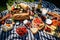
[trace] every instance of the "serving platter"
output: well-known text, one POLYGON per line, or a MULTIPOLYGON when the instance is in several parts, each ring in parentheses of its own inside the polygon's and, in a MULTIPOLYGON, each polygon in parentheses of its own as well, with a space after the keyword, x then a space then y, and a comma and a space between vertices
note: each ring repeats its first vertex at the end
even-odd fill
MULTIPOLYGON (((2 28, 0 28, 0 39, 3 40, 56 40, 58 39, 54 36, 52 36, 43 32, 42 30, 40 31, 38 31, 38 33, 33 35, 31 31, 30 30, 29 28, 28 31, 28 35, 27 35, 23 37, 19 37, 16 33, 15 31, 17 27, 18 28, 20 26, 16 26, 19 24, 14 24, 14 26, 13 30, 11 30, 7 32, 2 31, 2 28)), ((2 16, 4 16, 10 11, 7 10, 0 13, 2 13, 2 16)), ((47 6, 49 3, 47 1, 48 4, 46 4, 43 0, 43 7, 45 7, 46 6, 47 9, 47 6), (46 5, 44 5, 44 4, 45 4, 46 5)), ((20 25, 22 26, 24 24, 20 23, 21 22, 19 21, 15 21, 18 22, 19 22, 20 25)), ((51 9, 54 9, 53 7, 49 8, 51 7, 48 8, 51 12, 51 9)), ((34 3, 29 4, 32 5, 30 4, 34 5, 34 3)), ((55 5, 54 7, 56 8, 55 5)), ((26 3, 26 2, 25 1, 25 3, 26 3)), ((36 3, 37 3, 37 2, 36 1, 36 3)), ((50 4, 50 5, 51 5, 52 4, 50 4)), ((55 10, 53 10, 53 11, 54 11, 55 10)))

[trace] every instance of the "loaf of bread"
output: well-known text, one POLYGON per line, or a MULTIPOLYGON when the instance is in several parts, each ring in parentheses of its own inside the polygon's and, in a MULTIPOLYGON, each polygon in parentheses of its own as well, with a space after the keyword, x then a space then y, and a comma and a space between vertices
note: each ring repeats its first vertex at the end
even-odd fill
POLYGON ((29 14, 27 13, 23 13, 19 14, 14 14, 13 17, 14 20, 21 20, 30 19, 29 14))
POLYGON ((18 4, 25 10, 29 9, 29 5, 22 3, 18 4))

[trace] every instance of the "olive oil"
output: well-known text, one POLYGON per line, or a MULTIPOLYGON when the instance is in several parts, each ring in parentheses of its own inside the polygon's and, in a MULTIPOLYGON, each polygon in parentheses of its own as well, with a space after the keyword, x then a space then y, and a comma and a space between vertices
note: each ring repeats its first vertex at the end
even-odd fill
POLYGON ((40 1, 37 8, 39 9, 42 8, 42 0, 40 0, 40 1))
POLYGON ((40 13, 41 13, 41 10, 40 10, 42 7, 42 0, 39 0, 39 1, 36 11, 40 13))

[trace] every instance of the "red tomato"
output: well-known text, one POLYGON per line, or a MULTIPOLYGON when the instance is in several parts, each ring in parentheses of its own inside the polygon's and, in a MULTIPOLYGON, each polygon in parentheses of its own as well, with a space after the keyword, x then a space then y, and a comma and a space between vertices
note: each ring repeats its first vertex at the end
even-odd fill
POLYGON ((45 31, 51 32, 51 29, 47 27, 46 26, 45 31))
POLYGON ((58 20, 52 20, 52 25, 57 26, 58 24, 58 20))
POLYGON ((58 21, 58 25, 60 28, 60 21, 58 21))
POLYGON ((37 18, 36 19, 35 17, 34 22, 39 24, 43 21, 41 19, 37 18))
POLYGON ((24 36, 27 32, 27 31, 26 27, 21 27, 16 29, 17 34, 21 35, 19 36, 24 36))

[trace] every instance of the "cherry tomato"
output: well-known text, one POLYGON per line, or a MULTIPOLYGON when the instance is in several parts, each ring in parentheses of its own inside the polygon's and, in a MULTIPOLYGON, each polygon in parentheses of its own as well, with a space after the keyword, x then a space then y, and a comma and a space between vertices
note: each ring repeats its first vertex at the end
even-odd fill
POLYGON ((58 25, 60 28, 60 21, 58 21, 58 25))
POLYGON ((51 32, 51 29, 47 27, 46 26, 45 31, 51 32))
POLYGON ((41 21, 39 18, 35 18, 34 22, 37 23, 39 23, 40 25, 41 21))
POLYGON ((25 28, 24 26, 16 29, 17 34, 21 35, 19 36, 24 36, 27 32, 26 26, 25 28))
POLYGON ((52 25, 57 26, 58 24, 58 20, 52 20, 52 25))

